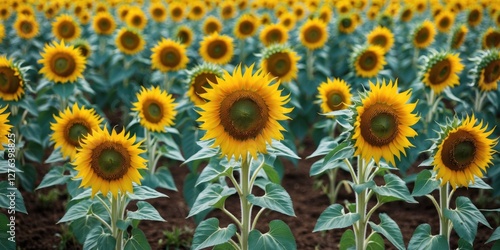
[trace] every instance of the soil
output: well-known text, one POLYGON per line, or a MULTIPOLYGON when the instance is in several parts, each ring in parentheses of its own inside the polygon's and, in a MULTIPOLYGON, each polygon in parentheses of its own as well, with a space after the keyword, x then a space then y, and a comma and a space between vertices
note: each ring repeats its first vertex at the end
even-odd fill
MULTIPOLYGON (((288 191, 292 199, 296 217, 290 217, 276 212, 270 211, 263 215, 259 221, 257 228, 263 232, 268 232, 268 222, 277 219, 282 220, 289 225, 295 237, 298 249, 337 249, 342 234, 346 229, 331 230, 326 232, 312 233, 313 229, 321 213, 330 205, 327 196, 320 191, 313 188, 315 179, 309 176, 310 165, 318 159, 304 159, 314 150, 314 146, 308 146, 299 155, 303 158, 295 168, 289 161, 284 160, 286 172, 282 182, 283 187, 288 191)), ((63 187, 49 188, 30 193, 22 191, 28 213, 28 215, 18 213, 16 218, 18 247, 22 249, 79 249, 83 247, 69 234, 66 224, 55 224, 64 214, 68 197, 63 187), (50 193, 56 196, 56 200, 51 202, 44 201, 43 197, 50 193)), ((168 222, 160 222, 142 221, 139 227, 143 230, 151 245, 152 249, 188 249, 195 227, 193 219, 186 219, 189 209, 183 198, 183 180, 190 171, 185 167, 180 167, 173 165, 170 169, 176 181, 178 192, 162 189, 158 189, 170 197, 148 200, 168 222), (173 237, 166 237, 164 232, 169 232, 173 237)), ((418 198, 418 204, 410 204, 403 202, 395 202, 383 205, 372 217, 372 221, 379 224, 378 213, 386 213, 397 222, 402 231, 405 244, 407 245, 416 227, 421 224, 426 223, 431 224, 432 234, 438 234, 439 223, 435 208, 428 198, 418 198)), ((494 231, 480 224, 474 244, 474 249, 488 249, 492 248, 492 243, 485 245, 486 241, 494 231)), ((226 208, 238 214, 239 204, 236 197, 230 197, 226 202, 226 208)), ((210 213, 207 217, 217 217, 220 221, 222 227, 232 222, 218 210, 210 213)), ((479 196, 475 189, 460 189, 457 195, 465 195, 474 201, 479 196)), ((338 197, 338 204, 347 201, 353 202, 354 195, 347 193, 343 188, 338 197)), ((48 172, 50 166, 39 166, 37 186, 44 174, 48 172)), ((454 250, 457 246, 458 236, 453 233, 451 237, 451 245, 454 250)), ((493 228, 498 226, 492 216, 487 218, 493 228)), ((347 173, 340 171, 338 179, 345 179, 349 177, 347 173)), ((396 249, 389 243, 386 239, 386 249, 396 249)), ((498 207, 498 200, 488 205, 498 207)), ((130 209, 135 210, 136 206, 132 204, 130 209)))

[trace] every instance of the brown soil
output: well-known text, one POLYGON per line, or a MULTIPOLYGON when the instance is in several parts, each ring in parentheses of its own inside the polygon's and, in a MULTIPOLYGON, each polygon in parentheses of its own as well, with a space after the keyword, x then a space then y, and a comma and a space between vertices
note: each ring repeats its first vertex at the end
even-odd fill
MULTIPOLYGON (((300 160, 297 168, 285 160, 286 171, 282 184, 291 196, 293 203, 296 217, 290 217, 274 212, 268 212, 259 220, 258 229, 264 232, 268 231, 267 225, 272 220, 281 219, 289 225, 296 239, 298 249, 338 249, 339 240, 345 229, 333 230, 321 233, 311 233, 320 215, 329 205, 328 198, 318 190, 313 189, 314 178, 309 177, 309 167, 316 159, 300 160)), ((80 245, 73 239, 67 236, 67 226, 55 223, 63 216, 68 197, 61 186, 56 189, 43 189, 34 193, 22 192, 29 215, 18 213, 16 218, 18 247, 22 249, 82 249, 80 245), (39 197, 45 195, 52 191, 58 198, 53 202, 45 202, 39 197)), ((182 191, 183 181, 189 170, 185 167, 173 166, 171 170, 176 182, 179 192, 162 189, 158 190, 166 194, 170 197, 148 200, 168 222, 157 222, 145 221, 141 222, 140 228, 144 231, 153 249, 166 249, 167 239, 163 231, 172 231, 179 228, 182 233, 179 238, 180 248, 170 245, 170 249, 185 249, 194 232, 195 224, 192 219, 186 219, 189 210, 183 198, 182 191)), ((424 222, 430 224, 435 235, 439 227, 437 215, 432 203, 426 198, 421 198, 418 204, 410 204, 402 202, 395 202, 387 204, 378 209, 378 213, 386 213, 397 222, 402 231, 405 244, 407 245, 416 227, 424 222)), ((483 245, 494 231, 480 224, 474 245, 476 249, 490 249, 493 244, 483 245)), ((239 204, 236 197, 230 197, 226 202, 226 208, 238 214, 239 204)), ((227 225, 231 221, 218 211, 210 212, 209 217, 218 217, 222 225, 227 225)), ((347 200, 352 202, 354 196, 343 190, 339 193, 338 202, 342 203, 347 200)), ((477 191, 473 189, 459 191, 459 195, 464 195, 474 200, 477 196, 477 191)), ((48 172, 48 166, 43 166, 38 169, 39 182, 44 174, 48 172)), ((299 154, 304 158, 315 149, 311 146, 299 154)), ((452 248, 456 248, 458 236, 452 233, 452 248)), ((347 174, 339 170, 340 178, 348 178, 347 174)), ((374 222, 379 223, 377 213, 371 217, 374 222)), ((487 218, 495 229, 496 225, 492 218, 487 218)), ((390 243, 386 242, 387 249, 395 249, 390 243)), ((130 209, 135 210, 135 206, 131 204, 130 209)))

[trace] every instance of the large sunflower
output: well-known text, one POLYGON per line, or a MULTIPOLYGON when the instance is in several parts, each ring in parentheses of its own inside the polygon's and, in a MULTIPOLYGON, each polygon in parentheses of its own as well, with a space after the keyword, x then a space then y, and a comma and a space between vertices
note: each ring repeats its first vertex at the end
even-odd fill
POLYGON ((125 194, 126 192, 133 193, 133 182, 140 184, 141 176, 139 169, 147 169, 147 161, 139 155, 146 151, 140 148, 141 142, 135 143, 137 137, 125 133, 125 128, 120 134, 114 130, 110 133, 107 128, 102 129, 98 128, 82 140, 81 147, 78 151, 75 161, 72 163, 78 172, 75 178, 82 178, 82 182, 80 187, 92 187, 92 198, 97 192, 101 191, 102 195, 107 196, 110 191, 113 197, 117 197, 118 193, 125 194))
POLYGON ((312 50, 317 49, 323 47, 326 42, 328 38, 328 33, 326 23, 318 19, 309 19, 301 26, 299 33, 299 39, 302 44, 307 48, 312 50))
POLYGON ((460 57, 456 54, 444 53, 436 53, 427 58, 427 62, 424 66, 423 74, 421 78, 423 83, 428 86, 437 94, 441 93, 447 86, 452 87, 459 84, 459 77, 458 75, 464 68, 463 64, 460 61, 460 57))
POLYGON ((317 97, 320 101, 320 105, 323 113, 327 113, 339 110, 346 109, 352 103, 351 99, 352 95, 350 92, 350 86, 342 79, 336 78, 332 80, 328 78, 326 82, 321 83, 318 88, 318 93, 317 97))
POLYGON ((211 34, 215 32, 220 33, 222 30, 222 24, 218 18, 214 16, 209 16, 204 20, 203 24, 203 28, 202 29, 204 34, 207 35, 211 34))
POLYGON ((442 12, 437 15, 435 19, 436 27, 439 31, 445 33, 449 32, 455 21, 455 16, 452 12, 447 10, 443 10, 442 12))
POLYGON ((427 20, 423 21, 419 26, 414 29, 412 37, 413 37, 413 43, 416 48, 420 48, 420 49, 428 47, 434 40, 435 34, 436 36, 436 31, 434 25, 431 21, 427 20))
POLYGON ((207 93, 200 95, 209 102, 199 106, 204 110, 199 112, 201 116, 198 121, 202 122, 200 128, 207 131, 202 140, 214 140, 212 147, 220 146, 221 153, 228 158, 234 157, 246 159, 248 154, 256 158, 259 152, 266 153, 266 144, 270 144, 273 139, 282 140, 283 136, 281 132, 285 129, 278 122, 290 118, 285 115, 293 110, 283 106, 289 101, 289 96, 281 96, 278 83, 272 84, 272 79, 260 70, 253 74, 253 65, 242 72, 241 66, 236 67, 232 74, 226 71, 222 78, 217 78, 217 84, 209 83, 211 88, 206 88, 207 93))
POLYGON ((189 71, 189 89, 187 94, 191 101, 196 105, 205 104, 206 100, 200 96, 206 92, 205 88, 210 88, 209 81, 213 84, 217 84, 217 78, 222 77, 222 70, 218 65, 212 64, 204 63, 206 64, 199 65, 189 71))
POLYGON ((180 25, 182 26, 179 26, 176 32, 176 38, 183 44, 187 47, 191 45, 191 44, 195 38, 193 37, 195 36, 192 30, 189 26, 185 25, 180 25))
POLYGON ((234 53, 233 43, 232 45, 233 39, 226 35, 221 35, 217 33, 212 34, 204 37, 200 44, 199 53, 204 60, 211 63, 220 64, 224 64, 228 63, 231 59, 234 53))
POLYGON ((7 101, 18 101, 24 93, 24 83, 25 81, 23 76, 19 67, 12 62, 13 61, 8 59, 4 56, 0 56, 0 99, 7 101))
POLYGON ((74 160, 78 149, 80 147, 81 139, 89 133, 99 128, 103 119, 92 109, 86 109, 82 106, 80 109, 75 102, 71 110, 68 106, 65 111, 59 112, 59 116, 54 116, 56 122, 51 124, 51 129, 53 132, 50 139, 55 142, 55 148, 61 148, 61 151, 64 157, 68 157, 72 160, 74 160))
POLYGON ((115 43, 118 49, 122 52, 129 55, 133 55, 138 53, 142 51, 143 50, 145 45, 145 41, 141 34, 136 30, 134 29, 123 27, 118 32, 117 36, 115 40, 115 43))
POLYGON ((8 106, 4 106, 6 107, 0 107, 0 150, 4 150, 4 144, 8 144, 9 140, 8 137, 7 137, 10 132, 10 130, 12 127, 12 125, 8 124, 9 122, 8 116, 11 114, 9 112, 5 113, 4 113, 6 110, 8 106))
POLYGON ((150 131, 160 132, 164 132, 166 126, 170 126, 174 124, 174 119, 177 112, 175 109, 174 98, 164 90, 162 90, 158 87, 153 87, 150 89, 145 89, 143 86, 141 92, 136 94, 138 101, 134 103, 132 110, 138 112, 140 124, 150 131))
POLYGON ((451 37, 450 46, 451 48, 456 50, 460 48, 464 42, 465 40, 466 35, 468 31, 467 26, 463 24, 454 29, 453 35, 451 37))
POLYGON ((498 82, 500 79, 500 52, 497 50, 490 50, 485 52, 478 62, 477 67, 473 70, 475 82, 479 88, 483 91, 495 91, 498 87, 498 82))
POLYGON ((239 39, 244 39, 252 36, 256 33, 258 26, 259 25, 258 20, 255 16, 248 14, 241 16, 236 22, 234 26, 233 32, 235 36, 239 39))
POLYGON ((377 82, 375 85, 370 81, 370 91, 362 98, 361 103, 356 108, 357 115, 354 124, 354 133, 351 138, 355 141, 356 150, 355 154, 360 156, 367 161, 374 159, 377 164, 383 156, 386 161, 395 165, 394 155, 400 158, 401 152, 406 156, 405 149, 412 146, 407 137, 414 137, 418 133, 410 127, 417 123, 419 119, 416 114, 411 113, 416 108, 416 103, 411 103, 407 104, 411 96, 410 90, 398 94, 397 85, 397 81, 393 83, 390 81, 387 85, 384 79, 383 83, 377 82))
POLYGON ((113 16, 108 12, 99 12, 94 16, 92 25, 94 30, 96 34, 105 35, 109 35, 113 33, 115 31, 116 27, 116 23, 113 16))
POLYGON ((276 44, 270 46, 263 50, 262 54, 263 54, 261 65, 262 70, 266 73, 269 73, 272 77, 276 77, 282 83, 286 83, 297 77, 298 68, 297 67, 298 61, 300 60, 300 56, 288 46, 284 45, 276 44))
POLYGON ((151 60, 153 69, 158 69, 163 72, 172 71, 176 71, 185 68, 189 60, 186 54, 186 49, 184 45, 175 41, 168 39, 163 38, 152 50, 151 60))
POLYGON ((260 35, 260 39, 263 45, 265 46, 269 46, 274 43, 283 44, 288 40, 288 32, 286 28, 282 25, 278 23, 279 24, 271 24, 267 25, 261 30, 260 35))
POLYGON ((433 163, 434 169, 437 173, 436 178, 442 180, 440 185, 450 184, 453 189, 463 186, 467 187, 471 182, 474 183, 474 176, 482 178, 483 174, 492 162, 493 154, 497 152, 493 149, 499 139, 488 139, 494 130, 486 131, 487 127, 481 122, 477 125, 478 121, 473 114, 472 116, 466 118, 460 122, 455 119, 450 125, 443 127, 434 151, 434 159, 433 163))
POLYGON ((383 50, 385 54, 386 53, 390 50, 394 43, 394 36, 393 34, 388 28, 384 27, 378 26, 370 32, 367 36, 367 40, 369 44, 380 46, 383 50))
POLYGON ((384 56, 384 52, 382 48, 378 46, 373 45, 369 45, 354 51, 352 58, 352 64, 354 67, 357 76, 368 78, 377 76, 379 72, 383 69, 386 62, 384 56))
POLYGON ((16 32, 18 36, 24 39, 31 39, 38 35, 39 29, 39 25, 34 16, 31 16, 19 15, 13 25, 16 32))
POLYGON ((83 72, 85 68, 86 59, 81 54, 79 50, 72 45, 68 46, 65 45, 64 41, 59 42, 61 43, 54 42, 52 46, 48 44, 44 47, 44 50, 41 54, 42 58, 37 62, 43 65, 39 72, 44 74, 46 78, 52 81, 62 83, 73 82, 83 76, 83 72))
POLYGON ((72 16, 65 14, 59 15, 56 19, 52 24, 52 32, 55 37, 59 40, 64 40, 68 42, 80 37, 81 31, 81 29, 79 25, 76 21, 72 16))
POLYGON ((500 48, 500 29, 491 27, 489 27, 484 33, 482 39, 482 44, 484 49, 487 49, 500 48))

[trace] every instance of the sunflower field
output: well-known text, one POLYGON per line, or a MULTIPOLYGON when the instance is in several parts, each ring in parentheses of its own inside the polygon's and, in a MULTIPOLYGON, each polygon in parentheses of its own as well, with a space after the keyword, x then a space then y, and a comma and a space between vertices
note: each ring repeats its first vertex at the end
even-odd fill
POLYGON ((0 243, 0 249, 211 249, 223 250, 284 249, 500 249, 500 100, 500 0, 49 0, 0 0, 0 243))

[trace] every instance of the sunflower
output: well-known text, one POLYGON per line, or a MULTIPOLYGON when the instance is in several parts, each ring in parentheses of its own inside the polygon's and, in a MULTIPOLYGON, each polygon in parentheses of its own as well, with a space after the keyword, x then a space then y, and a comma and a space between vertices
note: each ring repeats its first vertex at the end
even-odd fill
POLYGON ((428 47, 434 40, 435 34, 436 36, 436 31, 434 25, 431 21, 427 20, 423 21, 418 27, 415 28, 412 35, 413 39, 413 43, 416 48, 418 48, 422 49, 428 47))
POLYGON ((41 54, 42 58, 37 62, 43 65, 39 72, 44 74, 48 80, 61 83, 73 82, 77 80, 78 78, 83 77, 83 72, 85 69, 86 59, 81 55, 79 50, 72 45, 68 46, 65 45, 64 41, 59 42, 61 43, 54 42, 52 46, 47 43, 42 54, 41 54))
POLYGON ((302 19, 307 15, 307 11, 305 7, 302 3, 297 2, 295 3, 294 3, 292 7, 292 11, 294 14, 297 20, 301 20, 302 19))
POLYGON ((1 44, 5 36, 5 28, 3 24, 1 22, 0 25, 0 42, 1 44))
POLYGON ((78 16, 82 13, 85 8, 81 2, 75 2, 74 8, 73 9, 73 13, 77 16, 78 16))
POLYGON ((115 31, 116 27, 116 23, 112 15, 108 12, 99 12, 94 16, 92 25, 94 30, 96 34, 105 35, 109 35, 113 33, 115 31))
POLYGON ((394 36, 393 34, 388 28, 379 26, 374 29, 367 35, 367 39, 368 43, 372 45, 376 45, 382 48, 384 52, 385 53, 386 53, 390 50, 394 43, 394 36))
POLYGON ((352 136, 356 149, 355 154, 360 156, 367 161, 374 159, 377 164, 383 156, 386 161, 395 165, 394 155, 400 158, 400 153, 406 154, 404 149, 412 146, 407 137, 414 137, 418 133, 410 127, 415 125, 419 119, 416 114, 410 113, 416 108, 416 103, 407 103, 412 95, 410 90, 398 94, 397 85, 397 81, 393 83, 390 81, 387 85, 384 79, 381 84, 378 80, 375 85, 369 81, 370 91, 362 99, 360 104, 355 107, 357 114, 354 124, 354 132, 352 136))
POLYGON ((296 17, 291 13, 288 12, 283 14, 282 15, 279 19, 279 24, 280 24, 289 30, 291 30, 295 27, 296 21, 296 17))
POLYGON ((200 44, 199 53, 205 61, 217 64, 224 64, 228 63, 231 59, 234 53, 233 43, 233 39, 226 35, 219 35, 217 32, 212 34, 204 37, 200 44))
POLYGON ((176 71, 185 68, 189 60, 186 54, 186 49, 184 45, 178 42, 172 40, 163 38, 152 50, 151 60, 153 69, 158 69, 162 72, 172 71, 176 71))
POLYGON ((272 79, 260 70, 253 74, 254 64, 246 69, 244 75, 240 66, 236 67, 232 74, 226 71, 222 78, 217 78, 217 84, 209 83, 211 88, 206 88, 207 93, 200 95, 209 102, 199 106, 203 111, 199 111, 200 117, 198 121, 202 122, 200 128, 207 131, 202 140, 214 140, 212 147, 219 146, 223 156, 247 159, 248 153, 256 159, 258 152, 266 153, 266 144, 270 144, 273 139, 280 140, 284 138, 281 133, 284 129, 278 122, 290 118, 285 115, 293 110, 283 106, 289 101, 289 96, 281 96, 281 90, 278 90, 279 83, 272 84, 272 79))
POLYGON ((139 8, 132 8, 127 15, 126 20, 127 25, 132 28, 138 29, 139 30, 143 30, 147 24, 147 17, 145 13, 139 8))
POLYGON ((355 50, 351 59, 353 65, 357 76, 368 78, 377 76, 379 72, 383 69, 386 62, 384 56, 384 52, 382 48, 378 46, 373 45, 369 45, 362 48, 355 50))
POLYGON ((98 2, 100 3, 97 3, 97 5, 95 9, 95 13, 97 14, 101 12, 108 12, 108 8, 109 10, 107 3, 102 2, 98 2))
POLYGON ((234 26, 233 32, 235 36, 239 39, 244 39, 253 36, 256 32, 258 28, 259 22, 258 24, 258 20, 255 16, 248 14, 244 14, 246 15, 241 16, 236 22, 234 26))
POLYGON ((355 17, 353 13, 352 15, 344 15, 339 17, 338 24, 337 24, 339 32, 346 34, 348 34, 353 33, 357 26, 357 20, 353 17, 355 17))
POLYGON ((79 20, 82 25, 87 25, 90 21, 91 20, 90 13, 88 11, 84 11, 83 13, 82 11, 82 14, 78 16, 79 20))
POLYGON ((349 1, 338 1, 335 6, 339 14, 346 14, 350 12, 353 7, 349 1))
POLYGON ((5 20, 9 19, 9 18, 11 15, 11 11, 9 6, 5 5, 0 5, 0 19, 5 20))
POLYGON ((33 7, 31 5, 23 4, 19 6, 16 11, 18 14, 27 15, 33 16, 35 13, 33 7))
POLYGON ((321 83, 318 88, 318 93, 317 97, 320 101, 320 105, 323 113, 327 113, 348 108, 348 107, 353 102, 351 101, 352 95, 350 92, 350 87, 345 81, 341 79, 336 78, 332 80, 328 78, 326 82, 321 83))
POLYGON ((456 50, 460 48, 464 42, 466 34, 467 34, 468 30, 466 26, 467 25, 460 25, 455 29, 451 38, 450 45, 451 48, 456 50))
POLYGON ((129 55, 133 55, 138 53, 144 49, 145 43, 144 39, 138 31, 134 29, 123 27, 118 32, 118 34, 115 40, 115 43, 119 50, 124 53, 129 55))
POLYGON ((92 49, 88 41, 86 40, 80 39, 76 39, 78 40, 73 41, 72 45, 77 49, 79 50, 81 55, 85 58, 88 59, 90 56, 92 52, 92 49))
POLYGON ((400 20, 404 22, 410 22, 413 17, 413 11, 412 6, 405 6, 402 11, 400 16, 400 20))
POLYGON ((160 2, 153 2, 149 7, 149 11, 151 18, 155 21, 159 23, 165 21, 165 20, 167 16, 167 8, 160 2))
POLYGON ((19 15, 16 19, 15 23, 13 25, 19 37, 25 39, 31 39, 38 35, 39 29, 39 25, 34 16, 31 16, 19 15))
POLYGON ((423 69, 423 73, 421 79, 424 84, 429 87, 437 94, 441 93, 448 86, 452 87, 459 84, 459 77, 458 75, 464 68, 463 64, 460 61, 458 54, 442 53, 436 53, 427 57, 427 62, 423 69))
POLYGON ((329 23, 331 19, 333 14, 332 10, 329 6, 329 5, 324 4, 326 5, 321 6, 317 12, 317 15, 318 19, 322 21, 327 24, 329 23))
POLYGON ((264 73, 269 73, 272 77, 276 77, 282 83, 286 83, 292 80, 297 78, 297 74, 298 70, 297 66, 300 56, 288 46, 277 44, 270 46, 262 51, 263 57, 261 63, 261 67, 264 73))
POLYGON ((50 139, 55 142, 55 148, 61 148, 61 151, 64 157, 68 157, 72 160, 74 160, 77 153, 77 148, 80 148, 81 139, 89 133, 99 128, 103 119, 92 109, 87 109, 84 107, 79 108, 77 104, 75 103, 72 108, 68 107, 64 111, 60 112, 58 116, 54 115, 56 123, 51 123, 51 129, 53 132, 50 139))
POLYGON ((0 150, 4 150, 4 144, 8 144, 9 142, 8 135, 10 132, 11 127, 12 129, 12 125, 8 124, 9 122, 8 116, 11 114, 9 112, 5 113, 4 113, 6 110, 8 106, 4 106, 6 107, 0 107, 0 150))
POLYGON ((268 12, 264 13, 260 16, 260 20, 259 21, 262 25, 266 25, 271 24, 271 17, 268 12))
POLYGON ((52 19, 58 12, 57 8, 53 5, 55 4, 51 4, 49 5, 48 5, 44 12, 44 14, 47 20, 48 19, 52 19))
POLYGON ((0 99, 7 101, 18 101, 24 93, 24 85, 25 81, 20 69, 18 65, 15 65, 12 61, 8 59, 4 56, 0 56, 0 99))
POLYGON ((439 31, 445 33, 449 32, 455 21, 455 16, 451 11, 447 10, 443 10, 440 14, 437 15, 435 19, 436 27, 439 31))
POLYGON ((124 4, 125 5, 121 5, 117 10, 117 12, 116 12, 119 19, 124 22, 127 18, 127 16, 131 8, 131 6, 124 4))
POLYGON ((367 10, 366 15, 367 19, 371 21, 375 20, 380 12, 380 8, 376 7, 372 7, 374 6, 371 7, 367 10))
POLYGON ((207 101, 200 96, 205 93, 207 93, 205 89, 210 87, 209 84, 209 80, 213 84, 217 84, 217 78, 222 77, 222 70, 218 65, 212 64, 204 63, 206 64, 199 65, 189 71, 189 89, 187 94, 192 102, 196 105, 201 105, 207 101))
POLYGON ((175 109, 174 99, 171 95, 157 87, 153 87, 150 89, 145 89, 143 86, 141 92, 137 94, 138 101, 133 104, 132 111, 137 111, 138 113, 140 124, 150 131, 159 132, 164 132, 166 126, 171 126, 175 123, 173 121, 177 113, 175 109))
POLYGON ((206 10, 206 5, 201 1, 194 1, 190 3, 190 11, 188 15, 188 18, 194 21, 195 21, 199 20, 204 17, 206 10))
POLYGON ((477 67, 473 70, 475 82, 482 91, 495 91, 498 87, 498 82, 500 79, 500 52, 497 50, 492 50, 488 51, 485 51, 483 55, 477 63, 477 67))
POLYGON ((71 41, 79 37, 81 33, 81 29, 79 25, 76 21, 72 16, 65 14, 61 14, 63 15, 58 16, 54 22, 52 24, 52 32, 57 39, 60 40, 71 41))
POLYGON ((186 7, 183 3, 179 2, 173 2, 168 5, 168 11, 172 20, 175 22, 179 22, 179 21, 183 20, 184 16, 184 11, 186 7))
POLYGON ((264 26, 264 27, 261 31, 259 37, 261 41, 264 46, 269 46, 276 43, 279 44, 283 44, 287 42, 288 38, 288 32, 286 28, 285 27, 278 23, 279 24, 271 24, 264 26))
POLYGON ((117 197, 118 193, 125 194, 125 192, 133 193, 133 189, 132 182, 139 184, 142 177, 138 169, 147 169, 147 161, 139 155, 146 152, 140 148, 141 142, 135 144, 136 137, 125 133, 125 128, 120 134, 114 130, 110 133, 107 128, 102 129, 98 128, 86 137, 82 139, 81 146, 77 153, 75 161, 72 163, 78 172, 75 178, 82 178, 82 182, 80 187, 92 187, 92 198, 99 190, 106 197, 110 190, 113 197, 117 197))
POLYGON ((204 20, 203 24, 203 28, 202 29, 204 34, 207 35, 211 34, 215 32, 220 33, 222 30, 222 24, 218 18, 213 16, 209 16, 204 20))
POLYGON ((222 19, 226 20, 230 19, 234 17, 236 13, 236 10, 233 2, 231 1, 223 1, 220 6, 220 15, 222 19))
POLYGON ((479 5, 473 5, 473 6, 469 8, 467 15, 467 22, 470 27, 474 27, 478 26, 481 22, 483 17, 483 8, 479 5))
POLYGON ((489 27, 484 33, 482 39, 482 44, 484 49, 487 49, 500 48, 500 31, 498 28, 496 29, 492 27, 489 27))
POLYGON ((492 134, 493 129, 486 131, 487 125, 483 125, 483 121, 479 122, 473 115, 460 121, 455 120, 441 129, 440 135, 433 153, 434 159, 433 163, 434 169, 437 173, 436 178, 441 180, 441 185, 450 184, 453 189, 463 186, 467 187, 471 182, 474 183, 474 176, 482 178, 483 174, 492 162, 493 156, 496 152, 493 147, 498 143, 498 138, 492 139, 487 138, 492 134))
POLYGON ((418 0, 414 3, 413 3, 415 10, 419 13, 423 13, 427 8, 427 3, 426 5, 427 1, 425 0, 418 0))
POLYGON ((194 34, 190 27, 185 25, 182 25, 178 27, 176 34, 176 38, 183 44, 187 47, 190 46, 190 45, 194 39, 194 34))
POLYGON ((326 42, 328 38, 328 33, 326 23, 318 19, 309 19, 301 26, 299 33, 299 39, 303 46, 311 50, 317 49, 323 47, 326 42))

